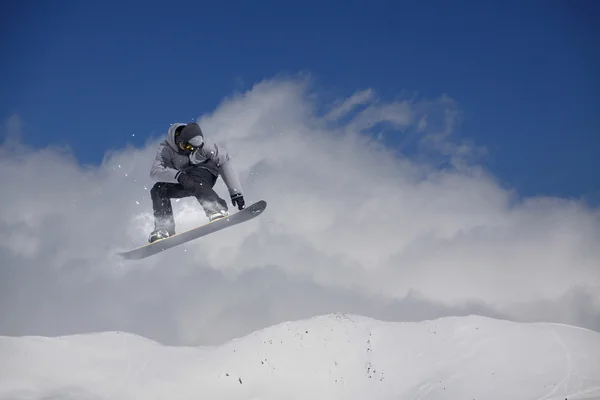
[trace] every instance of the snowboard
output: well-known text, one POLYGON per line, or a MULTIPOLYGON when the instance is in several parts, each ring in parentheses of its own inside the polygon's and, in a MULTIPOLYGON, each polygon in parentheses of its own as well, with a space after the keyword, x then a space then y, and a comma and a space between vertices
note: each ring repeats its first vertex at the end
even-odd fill
POLYGON ((267 203, 263 199, 251 205, 247 206, 243 209, 224 218, 218 219, 200 226, 148 244, 130 251, 116 253, 126 260, 139 260, 156 254, 163 251, 229 227, 245 222, 254 218, 261 214, 266 209, 267 203))

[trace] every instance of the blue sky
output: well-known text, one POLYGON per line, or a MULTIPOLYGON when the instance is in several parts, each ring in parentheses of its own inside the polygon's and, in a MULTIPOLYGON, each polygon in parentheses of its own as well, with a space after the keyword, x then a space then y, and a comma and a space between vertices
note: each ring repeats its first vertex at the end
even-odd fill
POLYGON ((600 36, 593 22, 600 9, 595 1, 551 1, 537 2, 360 2, 332 3, 226 2, 148 3, 63 1, 59 3, 24 1, 1 5, 1 48, 4 60, 1 74, 0 119, 17 113, 24 122, 24 142, 37 145, 69 144, 83 163, 99 163, 105 151, 132 142, 142 144, 150 132, 159 133, 175 120, 190 120, 213 110, 225 96, 280 73, 310 72, 323 89, 341 97, 369 87, 388 99, 407 92, 431 99, 445 92, 459 102, 464 118, 458 134, 488 148, 487 167, 508 185, 517 188, 522 195, 543 194, 585 198, 597 204, 600 199, 598 172, 600 168, 600 124, 597 110, 600 103, 600 61, 597 45, 600 36))

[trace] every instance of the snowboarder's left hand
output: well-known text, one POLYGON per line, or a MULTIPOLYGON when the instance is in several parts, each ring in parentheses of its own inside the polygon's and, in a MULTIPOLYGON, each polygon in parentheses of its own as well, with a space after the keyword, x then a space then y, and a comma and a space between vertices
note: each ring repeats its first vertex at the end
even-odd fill
POLYGON ((238 207, 238 210, 241 210, 245 208, 245 203, 243 195, 241 193, 237 193, 232 195, 231 196, 231 200, 233 205, 238 207))

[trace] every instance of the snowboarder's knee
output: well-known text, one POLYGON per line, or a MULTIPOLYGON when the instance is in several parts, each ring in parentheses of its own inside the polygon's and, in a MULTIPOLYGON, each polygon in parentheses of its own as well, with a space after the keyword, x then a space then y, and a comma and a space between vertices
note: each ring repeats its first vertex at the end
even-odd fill
POLYGON ((155 198, 160 197, 164 197, 166 187, 164 182, 158 182, 153 185, 153 186, 150 191, 151 197, 155 198))

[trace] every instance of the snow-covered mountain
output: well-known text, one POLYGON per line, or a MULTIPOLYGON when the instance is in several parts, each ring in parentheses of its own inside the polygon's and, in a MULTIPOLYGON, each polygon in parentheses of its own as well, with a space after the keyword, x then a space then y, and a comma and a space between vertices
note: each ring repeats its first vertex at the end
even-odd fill
POLYGON ((544 323, 526 324, 473 316, 448 318, 414 323, 384 322, 356 315, 332 314, 305 320, 282 323, 215 347, 169 347, 132 334, 112 332, 51 338, 43 337, 0 337, 0 399, 19 399, 281 399, 512 399, 600 399, 600 333, 570 326, 544 323))

